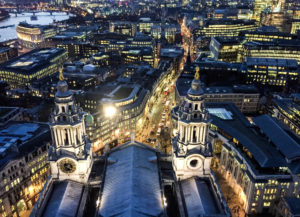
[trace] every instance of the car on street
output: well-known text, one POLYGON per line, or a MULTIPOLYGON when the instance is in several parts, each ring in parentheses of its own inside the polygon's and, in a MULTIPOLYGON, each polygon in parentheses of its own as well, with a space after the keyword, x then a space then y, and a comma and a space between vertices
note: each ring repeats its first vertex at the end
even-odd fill
POLYGON ((160 136, 162 128, 160 127, 159 127, 156 134, 158 136, 160 136))

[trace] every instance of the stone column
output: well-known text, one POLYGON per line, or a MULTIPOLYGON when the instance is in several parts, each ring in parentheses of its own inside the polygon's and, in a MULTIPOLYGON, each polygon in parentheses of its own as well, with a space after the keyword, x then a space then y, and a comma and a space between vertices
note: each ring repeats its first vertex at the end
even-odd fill
POLYGON ((191 142, 193 142, 194 138, 194 132, 193 134, 194 130, 194 126, 192 126, 190 127, 191 131, 191 135, 190 139, 191 137, 191 142))
POLYGON ((188 131, 188 127, 186 125, 185 127, 185 143, 187 143, 188 131))
POLYGON ((192 131, 191 126, 188 126, 188 131, 189 129, 188 134, 188 142, 191 142, 191 133, 192 131))
POLYGON ((207 134, 207 127, 208 129, 207 125, 204 125, 204 131, 203 138, 204 144, 206 142, 207 134))
POLYGON ((183 127, 182 125, 177 125, 179 126, 179 130, 178 128, 180 135, 180 141, 182 141, 183 137, 183 132, 184 134, 183 127))
POLYGON ((74 145, 77 145, 76 134, 76 128, 72 128, 73 133, 73 137, 74 145))
POLYGON ((203 142, 204 144, 204 126, 202 124, 201 129, 202 144, 203 142))
POLYGON ((63 132, 65 130, 61 129, 60 128, 60 133, 63 147, 65 144, 65 136, 63 132))
POLYGON ((59 144, 61 147, 63 145, 61 135, 60 130, 61 129, 57 128, 57 136, 59 144))
POLYGON ((67 145, 72 145, 71 138, 70 132, 71 134, 70 129, 69 127, 67 130, 68 138, 68 140, 69 144, 67 145))
POLYGON ((197 143, 200 142, 200 128, 198 125, 196 131, 197 139, 197 143))
POLYGON ((54 136, 56 146, 55 144, 56 148, 59 144, 58 141, 57 129, 55 128, 53 128, 54 136))

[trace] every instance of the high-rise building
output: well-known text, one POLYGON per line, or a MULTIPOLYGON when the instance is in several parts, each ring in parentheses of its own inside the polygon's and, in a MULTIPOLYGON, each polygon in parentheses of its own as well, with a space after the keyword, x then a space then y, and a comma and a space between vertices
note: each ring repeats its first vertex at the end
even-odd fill
POLYGON ((275 117, 281 121, 286 125, 295 133, 300 136, 300 98, 299 94, 292 94, 291 96, 287 98, 275 97, 273 100, 273 104, 271 114, 275 117))

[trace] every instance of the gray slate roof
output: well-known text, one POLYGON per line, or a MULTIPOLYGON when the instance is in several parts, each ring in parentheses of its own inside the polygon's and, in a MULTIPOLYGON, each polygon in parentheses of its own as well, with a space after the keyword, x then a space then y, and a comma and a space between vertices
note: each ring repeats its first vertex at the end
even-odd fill
POLYGON ((299 144, 283 130, 273 118, 267 115, 264 115, 253 118, 253 120, 257 126, 259 126, 267 136, 285 156, 289 161, 294 160, 292 159, 300 158, 300 144, 299 144))
POLYGON ((211 183, 208 178, 198 178, 192 177, 194 178, 187 179, 180 182, 181 187, 182 189, 182 193, 184 197, 185 206, 188 214, 188 216, 215 216, 220 215, 224 213, 211 185, 211 183))
POLYGON ((136 142, 133 144, 127 143, 119 147, 110 153, 108 157, 109 164, 106 169, 106 173, 100 206, 99 215, 104 217, 111 216, 124 216, 128 217, 132 216, 136 217, 143 216, 158 216, 163 213, 162 198, 157 162, 157 158, 155 150, 136 142))

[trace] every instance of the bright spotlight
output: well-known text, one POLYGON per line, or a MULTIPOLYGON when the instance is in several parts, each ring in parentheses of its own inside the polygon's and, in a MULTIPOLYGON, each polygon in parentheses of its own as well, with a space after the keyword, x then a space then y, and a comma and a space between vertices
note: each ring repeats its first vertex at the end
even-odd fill
POLYGON ((105 116, 111 118, 114 116, 115 116, 116 112, 117 111, 115 107, 111 105, 107 106, 104 108, 104 110, 105 116))

